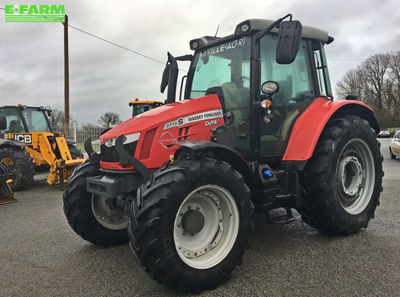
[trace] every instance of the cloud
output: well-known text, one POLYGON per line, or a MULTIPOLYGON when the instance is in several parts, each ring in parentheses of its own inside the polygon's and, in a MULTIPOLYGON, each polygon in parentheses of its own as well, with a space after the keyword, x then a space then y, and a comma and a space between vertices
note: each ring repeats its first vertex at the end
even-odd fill
MULTIPOLYGON (((372 54, 400 49, 399 21, 400 13, 396 0, 337 1, 331 2, 313 0, 297 1, 215 1, 207 0, 200 2, 177 0, 172 2, 158 1, 71 1, 64 1, 70 24, 162 61, 166 60, 167 50, 176 55, 190 53, 188 43, 191 39, 206 35, 213 35, 220 24, 219 36, 232 34, 236 24, 247 18, 266 18, 275 19, 290 12, 304 24, 312 25, 327 30, 336 40, 326 47, 333 85, 351 68, 362 62, 355 60, 337 60, 351 58, 365 58, 372 54)), ((131 112, 127 102, 137 97, 144 99, 164 99, 165 95, 158 92, 163 65, 125 51, 70 28, 69 32, 70 68, 70 113, 79 123, 94 122, 106 111, 118 112, 122 118, 128 118, 131 112)), ((64 97, 63 66, 63 25, 56 23, 6 23, 0 17, 0 35, 2 39, 0 46, 0 104, 50 105, 62 110, 64 97)), ((7 1, 14 4, 27 3, 27 1, 7 1)), ((46 1, 46 4, 60 4, 54 1, 46 1)))

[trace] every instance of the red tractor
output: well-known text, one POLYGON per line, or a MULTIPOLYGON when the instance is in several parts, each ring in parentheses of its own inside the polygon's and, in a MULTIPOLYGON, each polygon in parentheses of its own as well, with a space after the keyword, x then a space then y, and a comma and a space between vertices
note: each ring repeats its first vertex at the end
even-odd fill
POLYGON ((157 281, 169 287, 198 291, 216 286, 230 277, 232 271, 238 265, 247 246, 254 213, 264 213, 269 223, 288 223, 293 221, 292 209, 296 210, 307 224, 326 233, 348 235, 367 227, 369 221, 374 215, 382 189, 382 157, 376 135, 380 129, 371 108, 357 100, 333 100, 324 48, 334 40, 326 31, 303 25, 288 15, 276 21, 252 19, 239 23, 233 34, 225 37, 204 37, 190 41, 190 47, 195 54, 175 57, 169 53, 161 84, 162 93, 168 85, 167 104, 133 117, 101 135, 101 153, 94 153, 88 140, 84 146, 90 158, 77 168, 69 180, 64 195, 64 211, 70 225, 82 238, 96 245, 109 246, 130 242, 131 249, 142 267, 157 281), (178 69, 177 61, 191 61, 184 90, 184 100, 175 101, 178 69), (282 209, 281 214, 273 216, 277 209, 282 209))

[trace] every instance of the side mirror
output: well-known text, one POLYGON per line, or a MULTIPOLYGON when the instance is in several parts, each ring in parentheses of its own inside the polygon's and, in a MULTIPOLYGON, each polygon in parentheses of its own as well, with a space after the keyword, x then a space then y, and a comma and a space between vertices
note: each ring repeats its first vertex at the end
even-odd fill
POLYGON ((6 116, 4 115, 0 115, 0 130, 5 130, 7 129, 7 125, 6 116))
POLYGON ((169 72, 170 72, 171 65, 168 60, 167 62, 163 72, 161 84, 160 90, 163 94, 165 90, 168 85, 169 72))
POLYGON ((268 97, 269 98, 279 90, 279 85, 277 82, 273 81, 267 81, 262 84, 261 89, 262 93, 266 94, 268 97))
POLYGON ((289 64, 293 62, 296 58, 301 38, 302 28, 302 24, 298 21, 285 21, 280 24, 278 35, 278 38, 276 52, 276 62, 279 64, 289 64))

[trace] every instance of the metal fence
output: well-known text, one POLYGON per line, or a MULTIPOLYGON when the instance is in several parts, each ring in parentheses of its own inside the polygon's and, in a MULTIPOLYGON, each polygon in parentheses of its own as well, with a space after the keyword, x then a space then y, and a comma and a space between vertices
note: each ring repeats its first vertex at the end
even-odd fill
POLYGON ((105 129, 104 127, 100 127, 92 125, 84 125, 80 127, 76 122, 73 122, 70 126, 58 125, 51 125, 52 132, 56 132, 61 133, 61 135, 68 139, 74 140, 76 142, 76 146, 84 152, 84 141, 89 137, 91 137, 93 149, 98 152, 100 148, 99 145, 99 136, 105 129))

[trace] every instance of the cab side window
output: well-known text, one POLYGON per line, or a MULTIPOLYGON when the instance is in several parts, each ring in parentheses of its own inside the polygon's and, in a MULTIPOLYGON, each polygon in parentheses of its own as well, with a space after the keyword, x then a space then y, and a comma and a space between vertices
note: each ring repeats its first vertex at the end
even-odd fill
POLYGON ((318 42, 314 41, 312 44, 314 60, 316 73, 317 75, 318 83, 320 94, 321 96, 332 97, 332 93, 329 75, 324 48, 320 42, 318 42))
POLYGON ((23 123, 19 113, 17 109, 15 108, 6 108, 1 108, 0 112, 6 116, 6 120, 7 124, 6 133, 24 133, 25 131, 23 123))

